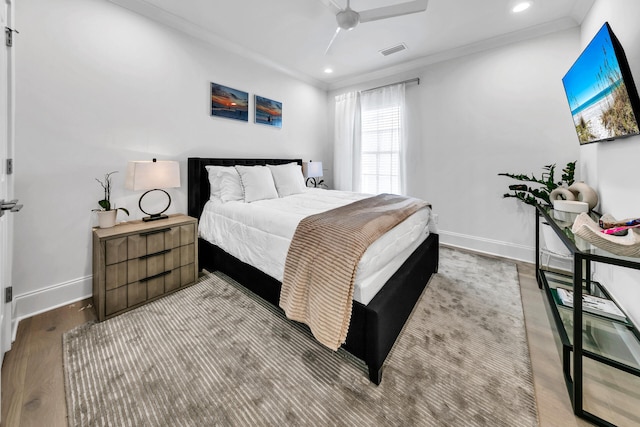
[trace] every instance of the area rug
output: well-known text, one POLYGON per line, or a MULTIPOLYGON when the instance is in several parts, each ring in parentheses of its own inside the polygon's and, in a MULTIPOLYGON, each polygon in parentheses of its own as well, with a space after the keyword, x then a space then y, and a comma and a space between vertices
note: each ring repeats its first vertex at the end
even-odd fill
POLYGON ((279 310, 250 294, 231 279, 219 273, 208 274, 198 284, 101 323, 87 323, 66 333, 63 338, 64 363, 69 426, 302 426, 537 426, 537 413, 516 268, 511 263, 458 251, 442 248, 439 273, 433 276, 386 362, 380 386, 369 383, 365 365, 342 350, 335 353, 317 343, 304 327, 285 319, 279 310))

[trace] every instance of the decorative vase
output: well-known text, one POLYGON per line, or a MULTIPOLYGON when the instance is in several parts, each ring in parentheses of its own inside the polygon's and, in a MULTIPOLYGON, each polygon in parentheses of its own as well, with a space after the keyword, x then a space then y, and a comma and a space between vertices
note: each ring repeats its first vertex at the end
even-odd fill
POLYGON ((576 197, 574 193, 572 192, 567 188, 560 187, 551 191, 549 198, 551 202, 558 200, 562 200, 575 201, 576 197))
POLYGON ((575 183, 568 187, 568 190, 572 192, 576 196, 576 200, 588 203, 590 210, 594 209, 597 204, 599 200, 596 191, 582 181, 575 182, 575 183))
POLYGON ((97 211, 98 216, 99 228, 109 228, 115 226, 117 213, 117 210, 113 210, 103 211, 97 211))

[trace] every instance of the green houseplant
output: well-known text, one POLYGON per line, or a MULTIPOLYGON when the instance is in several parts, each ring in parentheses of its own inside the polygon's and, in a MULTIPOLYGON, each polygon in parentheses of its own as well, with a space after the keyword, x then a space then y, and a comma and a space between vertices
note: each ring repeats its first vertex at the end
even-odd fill
POLYGON ((106 174, 105 173, 104 180, 96 179, 96 180, 102 187, 104 191, 104 198, 98 201, 100 208, 92 209, 98 212, 99 226, 101 228, 108 228, 114 226, 116 221, 117 211, 121 210, 129 216, 129 211, 125 208, 117 208, 113 206, 110 199, 111 195, 111 175, 118 172, 117 171, 113 171, 106 174))
POLYGON ((551 206, 550 193, 557 188, 562 187, 570 187, 574 182, 575 168, 577 161, 566 163, 568 164, 562 171, 561 179, 556 182, 555 175, 556 164, 547 165, 543 167, 544 170, 538 179, 534 174, 529 175, 523 174, 499 173, 498 176, 505 176, 519 181, 536 184, 536 186, 531 186, 527 184, 513 184, 508 187, 511 192, 503 194, 504 198, 514 197, 520 200, 527 204, 532 205, 541 204, 551 206))

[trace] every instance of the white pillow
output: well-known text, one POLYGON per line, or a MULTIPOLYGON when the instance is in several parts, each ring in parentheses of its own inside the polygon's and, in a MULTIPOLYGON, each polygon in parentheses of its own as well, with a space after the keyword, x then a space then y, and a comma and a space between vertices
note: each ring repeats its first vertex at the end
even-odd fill
POLYGON ((204 168, 208 171, 208 175, 210 184, 210 199, 219 199, 224 202, 231 201, 236 201, 243 200, 243 191, 238 173, 234 166, 215 166, 211 165, 204 168))
POLYGON ((271 172, 279 197, 283 197, 304 192, 306 188, 302 171, 301 166, 296 163, 287 163, 289 164, 277 165, 267 165, 271 172))
POLYGON ((260 200, 278 198, 278 194, 276 189, 270 169, 265 166, 245 166, 237 165, 236 168, 238 172, 244 193, 244 201, 247 203, 260 200))

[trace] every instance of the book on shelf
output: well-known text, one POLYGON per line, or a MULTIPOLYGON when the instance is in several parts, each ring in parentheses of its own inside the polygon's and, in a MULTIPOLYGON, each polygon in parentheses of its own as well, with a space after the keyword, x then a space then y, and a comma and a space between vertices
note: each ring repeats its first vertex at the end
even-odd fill
MULTIPOLYGON (((598 297, 591 295, 583 295, 583 304, 582 302, 583 311, 627 323, 627 319, 625 315, 612 300, 598 297)), ((573 307, 573 291, 561 288, 554 289, 560 304, 569 307, 573 307)))

